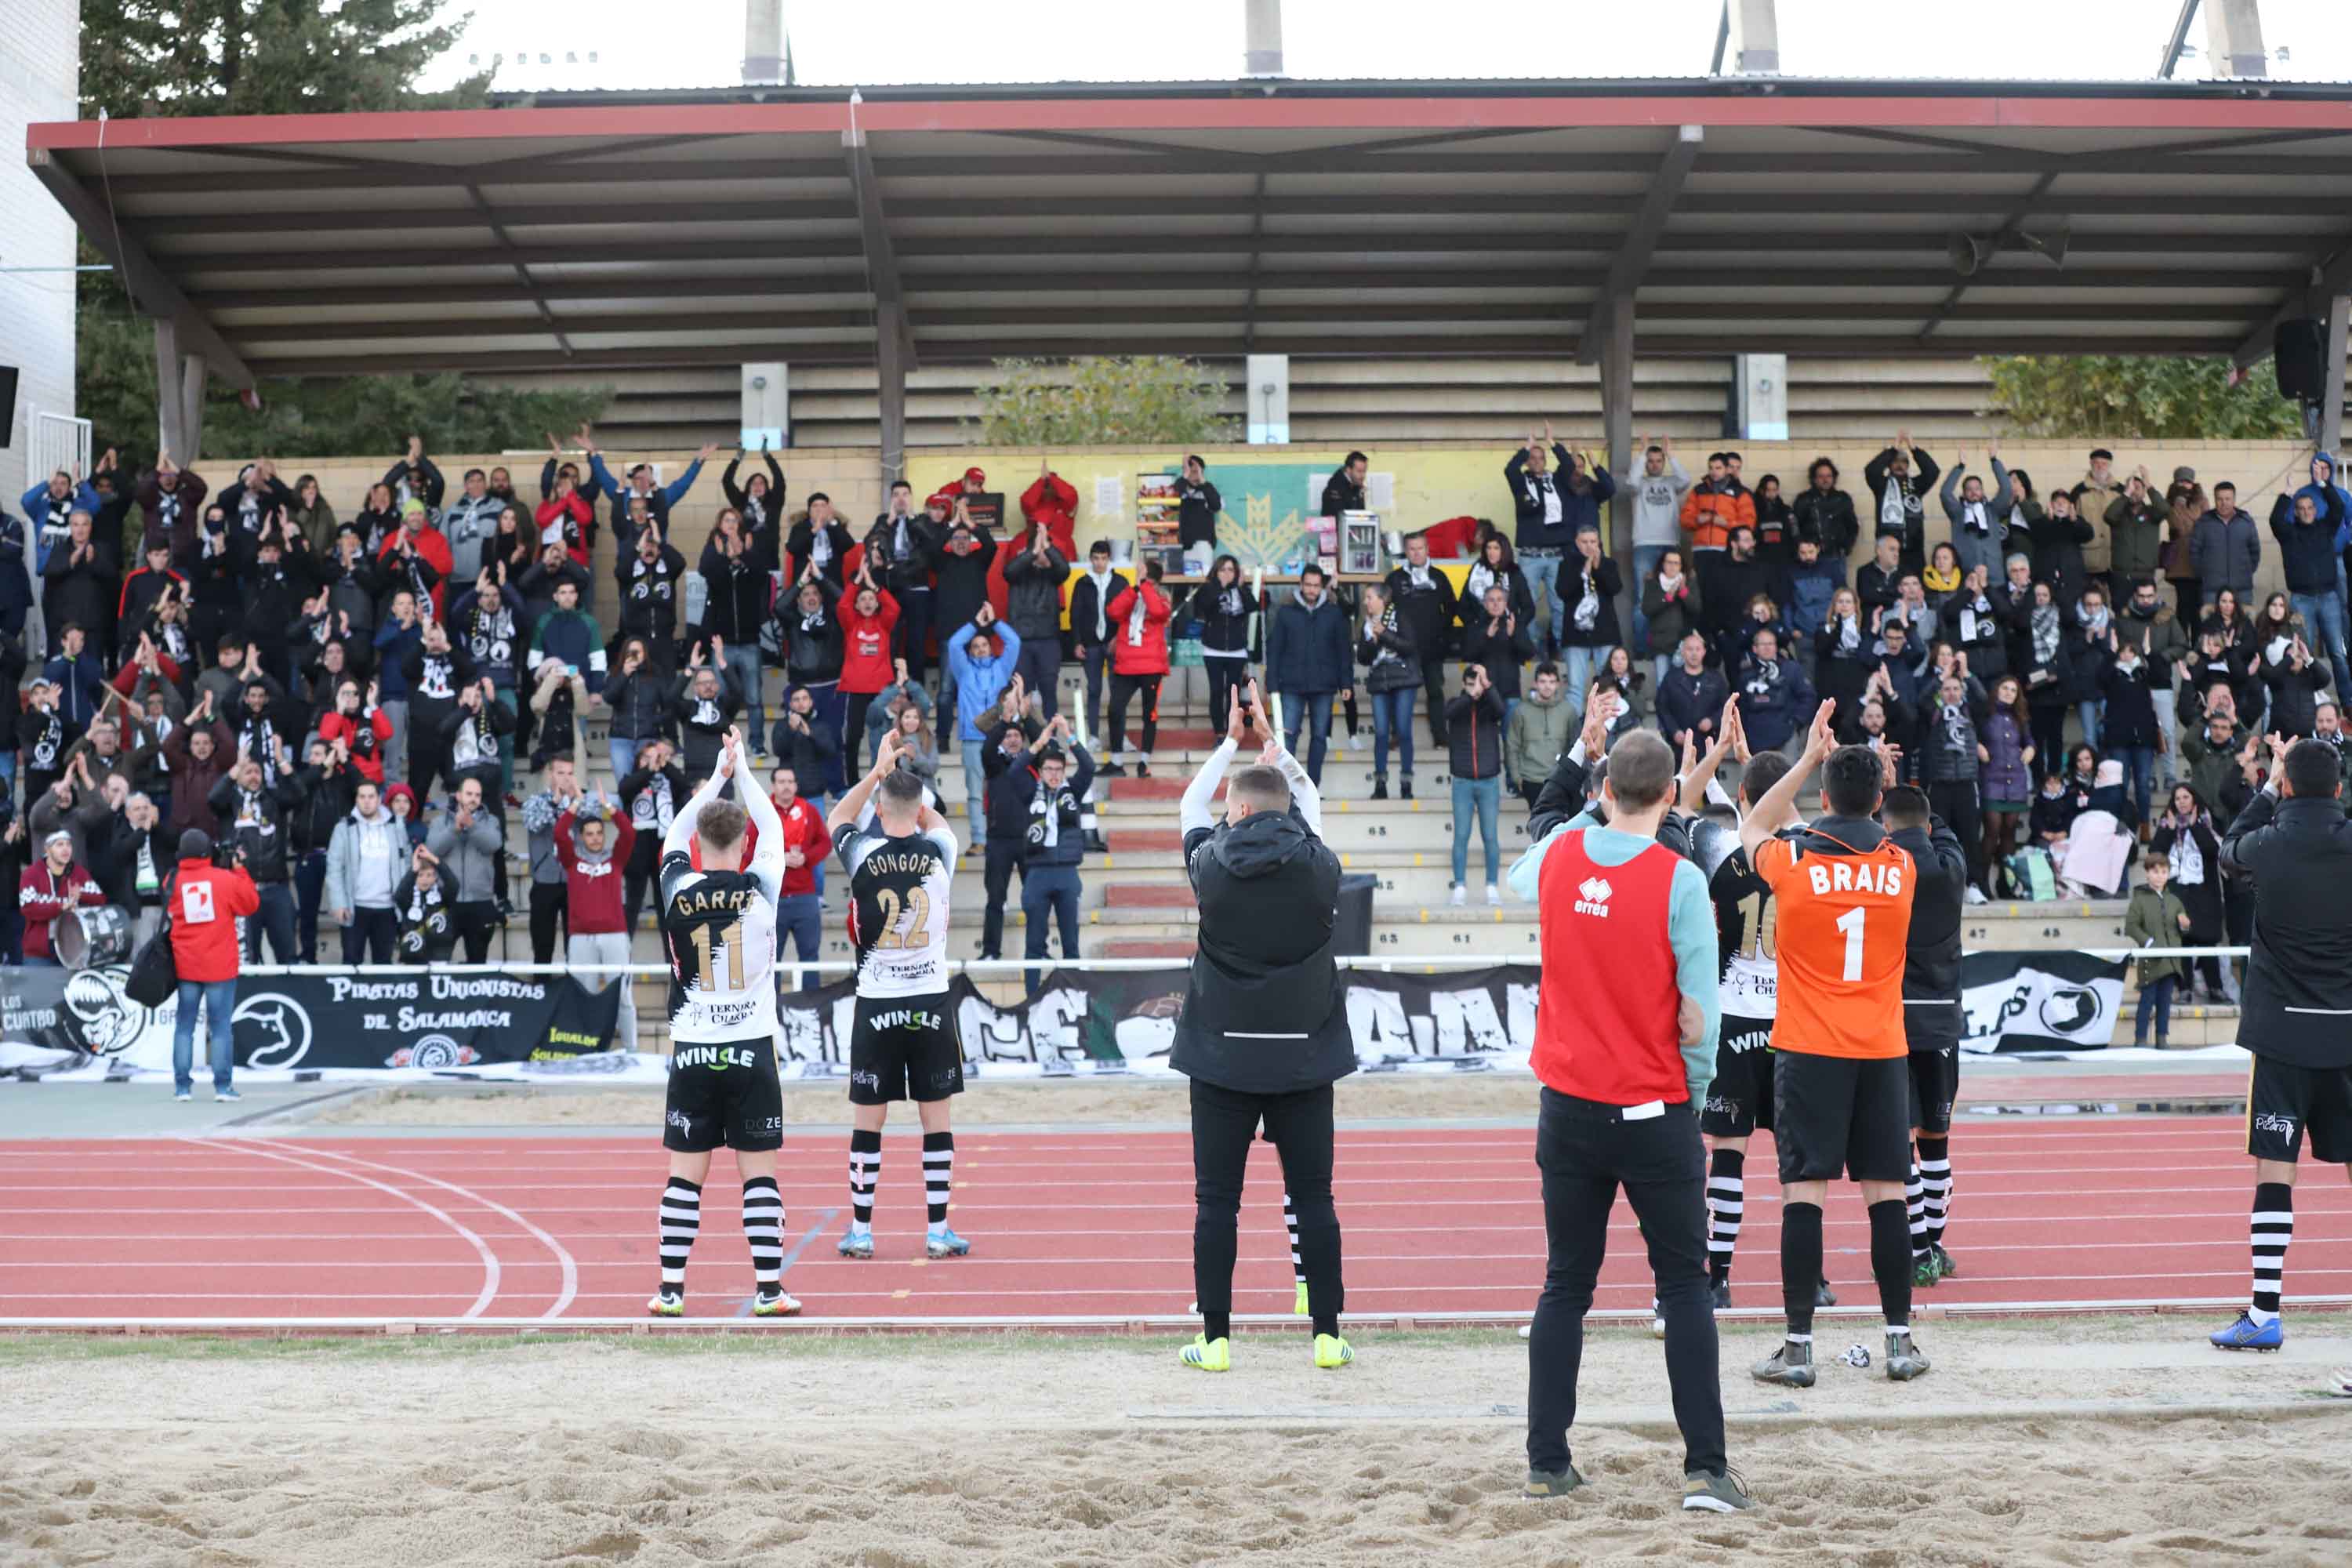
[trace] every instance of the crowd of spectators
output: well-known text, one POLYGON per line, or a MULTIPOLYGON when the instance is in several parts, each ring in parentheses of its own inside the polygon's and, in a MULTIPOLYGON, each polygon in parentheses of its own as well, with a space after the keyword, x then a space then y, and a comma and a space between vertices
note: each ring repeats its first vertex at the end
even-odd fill
MULTIPOLYGON (((1660 438, 1625 480, 1542 431, 1507 456, 1508 527, 1466 518, 1408 536, 1385 580, 1343 584, 1315 565, 1263 596, 1214 540, 1223 502, 1200 458, 1186 458, 1179 489, 1183 544, 1211 552, 1206 580, 1180 586, 1162 558, 1073 540, 1077 490, 1045 464, 1009 517, 979 468, 921 500, 901 480, 869 523, 854 524, 819 490, 792 500, 773 454, 739 452, 723 468, 717 521, 690 563, 670 533, 714 448, 666 482, 646 463, 615 468, 585 426, 571 449, 552 437, 530 496, 503 464, 446 478, 417 438, 360 498, 328 498, 316 479, 256 461, 217 486, 163 455, 134 471, 109 450, 88 475, 55 474, 0 519, 0 668, 22 700, 0 743, 9 808, 0 847, 0 948, 10 961, 53 962, 52 927, 73 908, 112 901, 152 929, 177 836, 193 827, 238 847, 261 895, 247 954, 283 962, 482 960, 524 906, 532 960, 613 958, 640 919, 667 820, 738 722, 768 758, 778 800, 822 805, 892 727, 929 787, 954 752, 988 888, 993 957, 1012 869, 1036 870, 1029 957, 1056 922, 1076 956, 1076 870, 1095 833, 1089 781, 1150 773, 1164 680, 1197 662, 1212 713, 1255 678, 1318 782, 1332 726, 1370 721, 1373 798, 1414 797, 1417 706, 1454 807, 1453 900, 1465 901, 1474 836, 1496 900, 1499 802, 1533 792, 1598 695, 1619 731, 1643 725, 1702 743, 1733 690, 1752 746, 1794 750, 1816 700, 1834 700, 1841 738, 1891 748, 1968 845, 1976 898, 2022 890, 2016 851, 2063 845, 2076 816, 2095 808, 2186 863, 2261 777, 2263 732, 2341 741, 2351 502, 2325 452, 2259 528, 2228 483, 2121 471, 2098 449, 2079 479, 2046 489, 1990 446, 1942 464, 1903 432, 1868 463, 1855 494, 1826 457, 1790 491, 1723 450, 1694 475, 1660 438), (1602 506, 1632 486, 1631 580, 1602 545, 1602 506), (585 727, 605 724, 610 793, 590 789, 585 727), (2287 589, 2254 601, 2264 549, 2278 550, 2287 589), (585 878, 594 915, 568 921, 585 878), (1084 727, 1055 722, 1083 692, 1084 727), (23 642, 37 603, 42 645, 23 642)), ((1365 507, 1368 458, 1351 452, 1323 488, 1328 516, 1365 507)), ((795 898, 822 900, 822 845, 808 846, 795 898)), ((819 942, 812 902, 787 924, 808 959, 819 942)), ((2176 866, 2172 892, 2198 913, 2198 882, 2176 866)))

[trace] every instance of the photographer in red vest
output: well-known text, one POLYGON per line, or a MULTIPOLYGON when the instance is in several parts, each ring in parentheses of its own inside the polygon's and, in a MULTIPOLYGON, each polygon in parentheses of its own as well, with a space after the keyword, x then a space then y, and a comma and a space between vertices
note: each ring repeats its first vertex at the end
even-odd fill
MULTIPOLYGON (((164 897, 178 980, 173 1055, 176 1101, 192 1100, 193 1046, 198 1006, 204 1007, 210 1032, 210 1061, 215 1101, 235 1101, 240 1098, 232 1085, 232 1023, 240 959, 236 921, 257 913, 260 903, 257 887, 238 862, 224 865, 216 858, 211 837, 193 827, 181 836, 178 865, 164 897)), ((227 851, 240 863, 243 856, 232 847, 227 851)))

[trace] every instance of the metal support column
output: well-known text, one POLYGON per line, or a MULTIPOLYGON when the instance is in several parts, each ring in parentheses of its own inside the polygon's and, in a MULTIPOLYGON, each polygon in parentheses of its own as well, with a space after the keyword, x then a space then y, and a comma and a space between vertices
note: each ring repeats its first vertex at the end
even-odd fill
MULTIPOLYGON (((1601 359, 1604 443, 1610 472, 1618 488, 1611 504, 1610 552, 1617 559, 1628 600, 1620 609, 1621 625, 1631 627, 1632 604, 1642 589, 1632 569, 1635 504, 1640 487, 1632 481, 1635 308, 1633 296, 1629 292, 1610 299, 1601 359)), ((1575 693, 1571 700, 1581 702, 1583 693, 1575 693)))
POLYGON ((200 456, 208 364, 203 355, 182 353, 179 324, 171 318, 154 318, 159 443, 181 467, 193 466, 200 456))
POLYGON ((2317 439, 2320 448, 2338 455, 2341 459, 2347 353, 2347 327, 2352 325, 2352 298, 2339 293, 2328 301, 2326 346, 2322 366, 2324 381, 2320 405, 2317 439))
POLYGON ((877 356, 881 479, 887 494, 888 485, 906 476, 906 379, 905 327, 898 306, 893 304, 877 310, 877 356))

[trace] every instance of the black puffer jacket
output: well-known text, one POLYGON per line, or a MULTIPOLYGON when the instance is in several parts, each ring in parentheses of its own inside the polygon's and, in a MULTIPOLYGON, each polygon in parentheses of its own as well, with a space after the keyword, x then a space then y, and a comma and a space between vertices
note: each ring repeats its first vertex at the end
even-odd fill
POLYGON ((1339 859, 1293 812, 1257 811, 1238 824, 1195 829, 1186 835, 1186 862, 1200 909, 1197 945, 1170 1065, 1193 1079, 1241 1093, 1277 1094, 1317 1089, 1357 1070, 1340 972, 1332 956, 1339 859))

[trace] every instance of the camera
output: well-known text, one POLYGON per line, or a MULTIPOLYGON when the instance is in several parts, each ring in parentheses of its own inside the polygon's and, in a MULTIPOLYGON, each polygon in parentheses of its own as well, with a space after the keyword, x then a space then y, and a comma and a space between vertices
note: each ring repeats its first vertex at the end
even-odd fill
POLYGON ((242 851, 233 840, 224 839, 215 842, 211 852, 211 863, 215 868, 223 870, 234 869, 243 859, 242 851))

